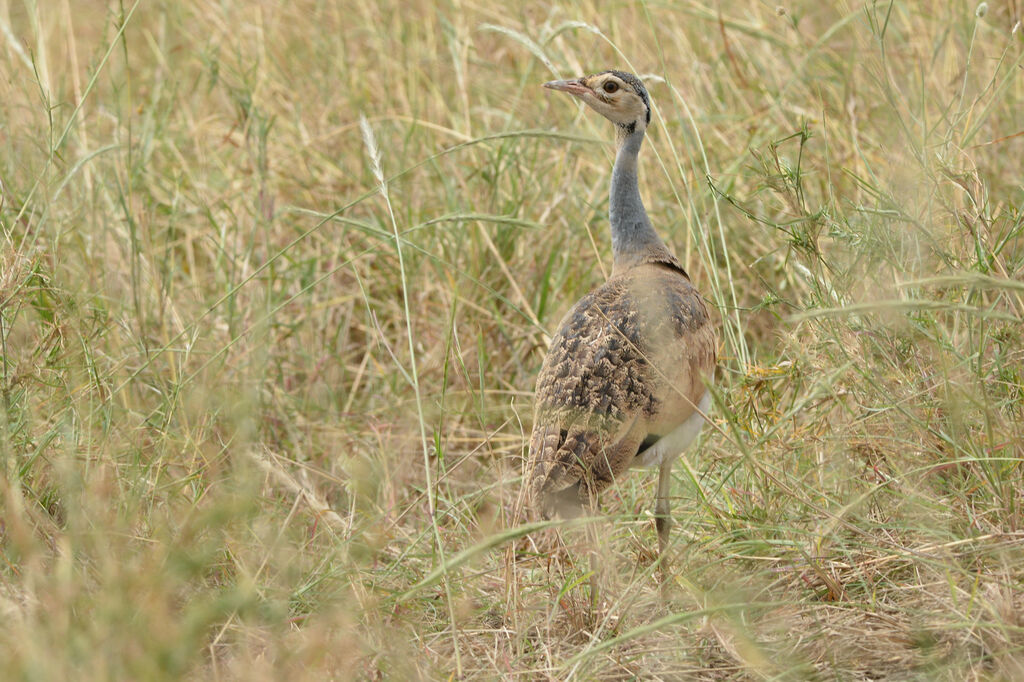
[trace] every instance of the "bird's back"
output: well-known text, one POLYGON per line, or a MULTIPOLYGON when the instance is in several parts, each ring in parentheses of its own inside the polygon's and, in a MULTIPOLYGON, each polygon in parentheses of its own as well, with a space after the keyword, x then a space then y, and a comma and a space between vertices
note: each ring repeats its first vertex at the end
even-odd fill
POLYGON ((680 268, 669 263, 646 263, 614 275, 603 285, 580 300, 559 324, 538 378, 534 427, 530 445, 529 487, 532 498, 545 514, 570 514, 632 465, 642 445, 673 430, 693 414, 706 390, 702 379, 713 371, 715 360, 715 335, 703 300, 680 268))

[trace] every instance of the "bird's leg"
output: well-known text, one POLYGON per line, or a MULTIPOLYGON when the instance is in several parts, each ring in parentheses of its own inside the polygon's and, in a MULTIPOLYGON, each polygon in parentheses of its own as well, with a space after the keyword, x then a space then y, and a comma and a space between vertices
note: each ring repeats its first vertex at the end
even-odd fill
MULTIPOLYGON (((600 604, 600 572, 601 562, 598 552, 599 542, 595 522, 591 521, 587 526, 587 533, 589 544, 589 554, 591 575, 590 580, 590 598, 591 616, 596 622, 598 609, 600 604)), ((588 495, 589 499, 586 507, 590 518, 596 517, 597 495, 591 490, 588 495)))
POLYGON ((666 580, 668 565, 667 550, 672 522, 670 514, 670 505, 669 496, 671 480, 671 472, 673 461, 671 457, 664 457, 660 465, 655 513, 655 520, 659 544, 659 565, 663 584, 666 580))

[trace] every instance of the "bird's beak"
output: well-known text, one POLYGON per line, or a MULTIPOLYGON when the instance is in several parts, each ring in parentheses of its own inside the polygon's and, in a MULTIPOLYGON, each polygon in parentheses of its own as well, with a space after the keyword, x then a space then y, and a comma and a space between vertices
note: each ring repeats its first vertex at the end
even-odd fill
POLYGON ((577 79, 573 80, 557 80, 544 83, 543 87, 555 90, 563 91, 575 96, 581 96, 590 92, 592 90, 584 85, 577 79))

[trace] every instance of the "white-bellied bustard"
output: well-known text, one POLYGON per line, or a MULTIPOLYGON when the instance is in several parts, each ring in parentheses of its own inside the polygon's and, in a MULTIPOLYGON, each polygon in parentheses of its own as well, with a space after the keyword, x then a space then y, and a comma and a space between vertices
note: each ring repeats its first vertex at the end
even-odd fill
POLYGON ((638 154, 651 118, 649 97, 641 81, 634 75, 614 70, 574 79, 544 83, 544 87, 572 94, 615 124, 617 151, 611 179, 610 204, 613 269, 608 281, 578 301, 558 325, 537 380, 535 412, 526 479, 529 496, 544 516, 576 516, 584 507, 593 509, 599 492, 632 466, 658 467, 659 475, 655 512, 660 554, 663 562, 671 525, 669 496, 671 465, 699 432, 712 402, 705 381, 710 379, 716 363, 716 335, 703 300, 683 268, 655 232, 641 200, 637 177, 638 154))

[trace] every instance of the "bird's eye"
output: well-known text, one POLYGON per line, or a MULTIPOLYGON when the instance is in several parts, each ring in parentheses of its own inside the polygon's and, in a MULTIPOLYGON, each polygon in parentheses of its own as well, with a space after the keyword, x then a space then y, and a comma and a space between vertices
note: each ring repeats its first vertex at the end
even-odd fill
POLYGON ((603 89, 605 92, 610 94, 615 92, 619 89, 619 85, 614 81, 608 81, 603 84, 603 89))

